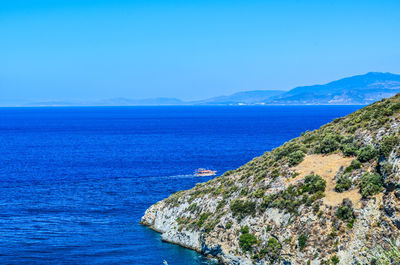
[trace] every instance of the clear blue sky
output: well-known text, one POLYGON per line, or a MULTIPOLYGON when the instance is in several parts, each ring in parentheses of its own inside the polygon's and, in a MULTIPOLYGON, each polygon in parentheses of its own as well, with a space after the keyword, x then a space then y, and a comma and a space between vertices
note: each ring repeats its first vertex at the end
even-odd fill
POLYGON ((186 1, 60 0, 38 1, 2 0, 0 6, 0 102, 9 101, 59 100, 82 99, 100 99, 118 97, 137 98, 160 97, 176 97, 184 99, 196 99, 248 90, 265 89, 289 89, 296 86, 328 82, 342 77, 374 71, 400 73, 400 0, 309 1, 305 0, 245 1, 186 1))

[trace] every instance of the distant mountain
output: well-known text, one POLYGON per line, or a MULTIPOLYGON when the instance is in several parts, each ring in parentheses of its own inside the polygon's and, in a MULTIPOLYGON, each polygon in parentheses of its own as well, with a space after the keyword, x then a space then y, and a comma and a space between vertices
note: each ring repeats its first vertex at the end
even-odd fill
MULTIPOLYGON (((202 100, 192 101, 185 101, 175 98, 168 98, 162 97, 158 98, 138 99, 118 98, 102 100, 82 101, 46 101, 24 104, 24 106, 122 106, 189 105, 293 105, 320 105, 324 104, 335 105, 366 105, 384 98, 388 98, 400 92, 400 75, 389 73, 370 72, 366 74, 349 77, 321 85, 304 86, 298 87, 288 91, 278 90, 259 90, 239 92, 231 95, 214 97, 202 100)), ((4 107, 18 104, 9 104, 2 103, 4 107)))
POLYGON ((384 98, 388 98, 400 92, 400 75, 388 73, 382 73, 372 72, 366 74, 345 78, 322 85, 318 85, 297 87, 283 94, 268 99, 263 102, 266 104, 301 104, 334 104, 338 105, 349 104, 359 104, 366 105, 384 98))
POLYGON ((267 100, 273 97, 281 95, 287 91, 280 90, 255 90, 253 91, 248 91, 240 92, 227 96, 223 96, 215 97, 203 100, 195 101, 189 103, 199 105, 226 105, 235 104, 233 105, 242 104, 257 104, 267 100))

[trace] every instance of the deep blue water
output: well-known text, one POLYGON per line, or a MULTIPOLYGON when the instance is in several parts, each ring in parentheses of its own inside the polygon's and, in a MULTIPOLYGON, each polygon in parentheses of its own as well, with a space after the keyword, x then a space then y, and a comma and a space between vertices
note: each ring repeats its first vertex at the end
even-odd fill
POLYGON ((307 130, 315 129, 325 123, 354 111, 361 106, 293 106, 241 107, 125 107, 91 108, 0 108, 0 264, 162 264, 164 258, 171 265, 209 264, 207 260, 195 252, 162 242, 159 235, 138 223, 146 208, 176 191, 193 187, 198 182, 205 181, 210 178, 196 178, 191 175, 194 169, 204 167, 216 170, 220 173, 237 167, 307 130))

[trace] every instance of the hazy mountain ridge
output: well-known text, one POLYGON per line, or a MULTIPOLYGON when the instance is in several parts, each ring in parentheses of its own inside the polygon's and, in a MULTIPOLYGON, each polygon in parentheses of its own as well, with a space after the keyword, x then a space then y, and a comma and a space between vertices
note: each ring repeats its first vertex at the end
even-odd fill
POLYGON ((171 98, 165 97, 141 99, 117 98, 98 100, 79 100, 63 101, 59 100, 32 102, 25 104, 17 104, 20 106, 136 106, 177 105, 328 105, 366 105, 384 98, 390 97, 400 92, 400 75, 389 73, 370 72, 366 74, 349 77, 330 82, 322 85, 300 86, 288 91, 280 90, 257 90, 237 92, 231 95, 214 97, 202 100, 184 101, 177 98, 171 98))
POLYGON ((190 104, 197 105, 212 105, 217 104, 215 105, 244 104, 258 104, 273 97, 281 95, 287 91, 281 90, 253 90, 255 91, 250 91, 238 92, 228 96, 223 96, 215 97, 203 100, 190 102, 190 104))
POLYGON ((359 75, 345 78, 322 85, 318 85, 297 87, 279 96, 271 98, 264 102, 267 104, 369 104, 384 98, 390 97, 400 92, 400 75, 388 73, 380 73, 372 72, 364 75, 359 75))

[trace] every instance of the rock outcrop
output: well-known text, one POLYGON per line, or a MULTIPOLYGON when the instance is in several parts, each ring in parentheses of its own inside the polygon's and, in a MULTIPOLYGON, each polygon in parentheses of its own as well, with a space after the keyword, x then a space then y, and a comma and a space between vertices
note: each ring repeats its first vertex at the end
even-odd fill
POLYGON ((207 182, 198 184, 192 190, 180 191, 150 207, 140 222, 161 233, 163 240, 183 246, 217 259, 224 264, 369 264, 378 259, 384 249, 400 245, 400 174, 399 170, 400 154, 399 128, 400 124, 400 94, 388 99, 382 100, 311 132, 307 131, 300 136, 234 170, 207 182))

